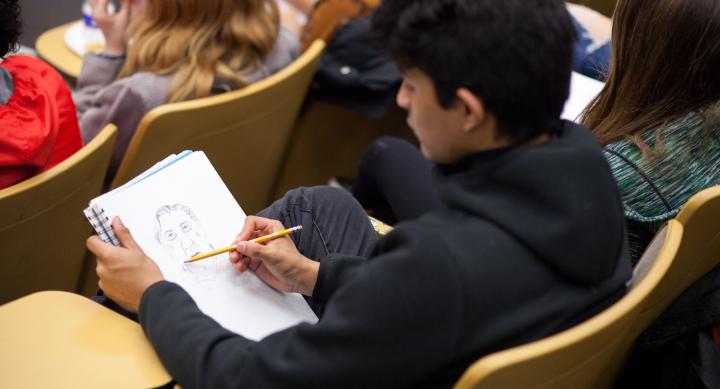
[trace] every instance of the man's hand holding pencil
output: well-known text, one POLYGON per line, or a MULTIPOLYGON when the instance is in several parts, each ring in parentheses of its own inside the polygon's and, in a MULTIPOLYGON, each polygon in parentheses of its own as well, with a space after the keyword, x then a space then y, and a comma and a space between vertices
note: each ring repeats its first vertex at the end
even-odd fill
POLYGON ((299 252, 289 236, 285 236, 262 243, 251 242, 251 240, 285 230, 285 228, 279 221, 255 216, 247 216, 243 229, 234 241, 236 249, 229 254, 230 261, 239 272, 252 271, 261 279, 270 286, 283 292, 300 293, 304 295, 311 296, 316 283, 319 267, 319 263, 304 256, 299 252))

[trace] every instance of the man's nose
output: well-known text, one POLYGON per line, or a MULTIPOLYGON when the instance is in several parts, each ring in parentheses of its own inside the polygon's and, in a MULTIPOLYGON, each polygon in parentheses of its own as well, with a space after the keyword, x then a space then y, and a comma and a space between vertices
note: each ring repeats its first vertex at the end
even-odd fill
POLYGON ((404 109, 409 109, 410 103, 410 96, 404 84, 399 88, 399 89, 396 96, 396 102, 398 106, 404 109))

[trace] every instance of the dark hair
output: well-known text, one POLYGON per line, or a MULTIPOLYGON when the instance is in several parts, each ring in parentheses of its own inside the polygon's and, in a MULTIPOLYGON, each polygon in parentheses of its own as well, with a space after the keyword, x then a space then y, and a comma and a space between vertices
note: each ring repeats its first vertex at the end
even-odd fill
POLYGON ((22 29, 20 17, 20 9, 19 0, 0 0, 0 58, 5 56, 7 53, 15 50, 17 41, 22 29))
POLYGON ((720 68, 720 3, 716 0, 653 0, 649 1, 621 0, 617 4, 613 20, 611 60, 608 79, 604 88, 583 115, 583 123, 590 128, 601 143, 610 143, 628 137, 646 153, 650 148, 641 141, 640 136, 645 131, 661 127, 670 121, 720 100, 720 77, 716 74, 720 68))
POLYGON ((465 87, 483 100, 485 107, 496 116, 500 134, 518 142, 529 140, 542 133, 559 130, 560 116, 568 96, 574 43, 576 35, 572 20, 562 0, 383 0, 372 19, 375 38, 395 59, 402 69, 416 68, 424 72, 434 83, 439 104, 446 109, 455 102, 457 88, 465 87))

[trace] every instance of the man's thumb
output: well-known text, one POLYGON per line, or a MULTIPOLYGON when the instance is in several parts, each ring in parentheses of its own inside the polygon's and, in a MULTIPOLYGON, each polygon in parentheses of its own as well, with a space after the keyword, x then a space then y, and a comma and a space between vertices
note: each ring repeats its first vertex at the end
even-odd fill
POLYGON ((115 216, 112 221, 112 226, 115 233, 122 246, 128 248, 132 248, 137 247, 137 245, 133 238, 128 229, 122 222, 119 217, 115 216))

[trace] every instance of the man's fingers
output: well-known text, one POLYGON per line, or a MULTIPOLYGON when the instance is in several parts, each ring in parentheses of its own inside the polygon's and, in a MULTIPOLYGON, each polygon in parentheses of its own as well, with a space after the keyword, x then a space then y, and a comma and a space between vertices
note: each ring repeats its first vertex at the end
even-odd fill
POLYGON ((243 227, 241 231, 238 235, 236 241, 242 241, 249 240, 249 238, 256 230, 257 217, 253 216, 248 216, 245 220, 243 227))
POLYGON ((93 235, 86 240, 86 247, 94 254, 98 257, 98 259, 107 257, 112 249, 114 249, 114 246, 108 244, 101 240, 97 235, 93 235))
POLYGON ((229 254, 229 260, 231 264, 235 264, 239 262, 241 258, 241 255, 236 251, 231 251, 229 254))
POLYGON ((286 228, 285 227, 281 222, 276 220, 272 220, 269 227, 270 227, 271 233, 272 233, 284 230, 286 228))
POLYGON ((239 272, 243 272, 249 270, 254 272, 263 264, 262 260, 248 257, 244 257, 237 263, 236 268, 239 272))
POLYGON ((137 248, 138 246, 126 226, 122 222, 119 217, 114 217, 112 221, 112 227, 122 246, 128 248, 137 248))
POLYGON ((242 261, 238 261, 238 262, 233 264, 233 266, 237 271, 241 273, 245 271, 246 269, 242 261))
POLYGON ((263 263, 262 260, 255 258, 249 258, 248 262, 246 265, 246 267, 254 272, 256 272, 260 267, 263 263))
POLYGON ((234 244, 236 244, 242 241, 246 241, 251 239, 255 232, 251 230, 242 230, 236 237, 233 243, 234 244))
POLYGON ((93 254, 98 255, 98 251, 102 250, 101 249, 101 244, 104 244, 100 238, 96 235, 92 235, 86 239, 86 246, 93 254))
MULTIPOLYGON (((246 219, 246 228, 248 225, 252 226, 252 230, 260 231, 265 232, 269 231, 273 232, 279 226, 283 224, 276 220, 255 216, 248 216, 246 219)), ((283 229, 282 227, 279 229, 283 229)), ((245 231, 245 229, 242 230, 245 231)))
POLYGON ((247 241, 260 236, 276 232, 285 229, 282 223, 276 220, 264 218, 256 216, 247 216, 242 231, 237 236, 233 243, 236 244, 243 241, 247 241))
POLYGON ((252 258, 263 258, 265 250, 266 250, 266 246, 252 242, 239 242, 236 247, 237 252, 245 256, 252 258))
POLYGON ((240 262, 240 271, 243 272, 249 269, 250 265, 250 259, 249 257, 243 256, 240 262))

